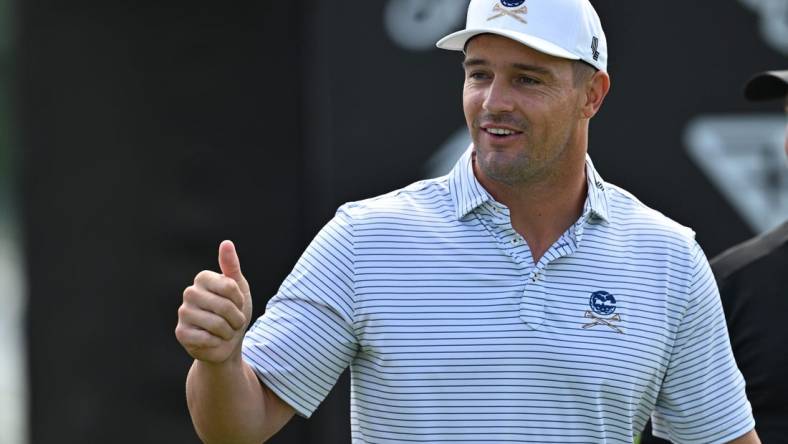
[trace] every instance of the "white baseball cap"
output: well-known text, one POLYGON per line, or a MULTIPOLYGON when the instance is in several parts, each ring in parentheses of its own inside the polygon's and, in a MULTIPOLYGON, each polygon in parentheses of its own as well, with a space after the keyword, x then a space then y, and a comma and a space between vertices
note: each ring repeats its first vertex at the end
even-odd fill
POLYGON ((504 36, 544 53, 558 57, 574 60, 582 60, 602 71, 607 70, 607 43, 598 15, 588 0, 471 0, 467 13, 466 29, 448 35, 437 42, 438 48, 463 51, 467 41, 476 35, 488 33, 504 36))

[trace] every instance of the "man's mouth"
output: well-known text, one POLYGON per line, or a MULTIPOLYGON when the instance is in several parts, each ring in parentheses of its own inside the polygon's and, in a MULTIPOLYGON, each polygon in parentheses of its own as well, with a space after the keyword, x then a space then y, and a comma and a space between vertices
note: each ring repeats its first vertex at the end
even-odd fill
POLYGON ((503 137, 514 136, 522 133, 519 131, 509 128, 493 126, 488 126, 490 127, 485 127, 479 128, 486 133, 496 137, 503 137))
POLYGON ((504 128, 498 128, 492 127, 490 128, 481 128, 485 131, 491 134, 499 136, 506 136, 516 134, 519 132, 510 129, 504 128))

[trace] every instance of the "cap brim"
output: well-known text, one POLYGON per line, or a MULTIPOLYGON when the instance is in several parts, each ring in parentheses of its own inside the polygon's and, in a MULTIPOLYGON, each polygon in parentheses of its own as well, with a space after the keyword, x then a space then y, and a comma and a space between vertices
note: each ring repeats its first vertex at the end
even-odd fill
POLYGON ((574 60, 579 60, 579 57, 564 49, 554 44, 539 38, 529 35, 512 31, 490 28, 476 28, 478 29, 463 30, 450 34, 439 40, 435 45, 439 48, 448 50, 463 51, 468 40, 480 34, 494 34, 509 38, 532 48, 538 51, 557 57, 574 60))
POLYGON ((758 101, 785 98, 788 93, 788 70, 782 71, 770 71, 759 73, 748 81, 745 86, 744 94, 747 99, 753 101, 758 101))

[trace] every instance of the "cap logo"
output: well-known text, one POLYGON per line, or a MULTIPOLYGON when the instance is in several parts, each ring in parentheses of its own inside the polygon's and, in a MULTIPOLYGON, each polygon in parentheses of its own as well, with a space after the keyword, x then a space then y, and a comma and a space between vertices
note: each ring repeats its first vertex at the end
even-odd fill
POLYGON ((594 61, 597 61, 600 54, 598 50, 598 47, 599 41, 598 37, 594 36, 592 39, 592 43, 591 47, 594 61))
POLYGON ((526 0, 499 0, 499 2, 495 4, 492 11, 493 15, 486 19, 488 21, 502 17, 507 16, 523 23, 527 23, 523 17, 527 12, 527 6, 523 5, 526 0))

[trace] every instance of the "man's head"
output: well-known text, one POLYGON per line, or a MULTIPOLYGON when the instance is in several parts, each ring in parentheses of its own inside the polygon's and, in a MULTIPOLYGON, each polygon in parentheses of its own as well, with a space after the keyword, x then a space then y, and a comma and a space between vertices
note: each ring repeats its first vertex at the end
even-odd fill
POLYGON ((463 106, 467 123, 474 143, 477 165, 481 173, 489 179, 512 185, 540 180, 566 171, 566 166, 582 164, 587 146, 588 121, 599 109, 610 85, 606 71, 607 47, 598 17, 587 0, 471 0, 466 29, 449 35, 437 43, 440 48, 465 51, 465 82, 463 92, 463 106))
MULTIPOLYGON (((751 101, 782 100, 787 115, 788 113, 788 70, 780 71, 768 71, 757 74, 748 81, 745 87, 744 93, 746 98, 751 101)), ((787 156, 788 154, 788 126, 786 129, 786 135, 784 148, 787 156)))

